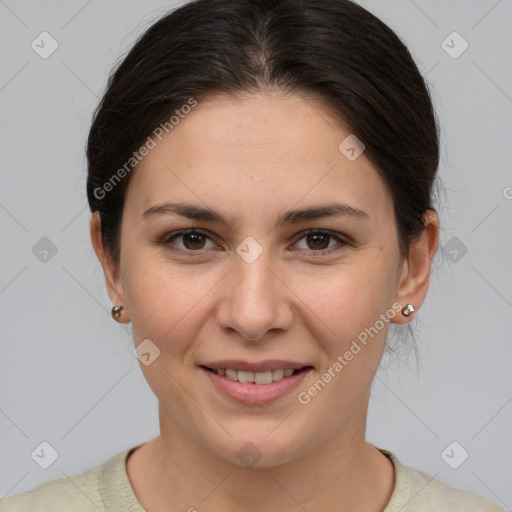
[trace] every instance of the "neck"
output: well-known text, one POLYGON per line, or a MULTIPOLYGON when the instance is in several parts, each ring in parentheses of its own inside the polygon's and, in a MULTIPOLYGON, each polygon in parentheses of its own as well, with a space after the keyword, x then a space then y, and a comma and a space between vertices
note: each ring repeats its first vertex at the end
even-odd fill
POLYGON ((347 422, 322 443, 312 441, 311 448, 292 458, 286 463, 264 467, 245 467, 220 457, 202 444, 179 425, 160 406, 160 419, 161 435, 135 450, 127 463, 128 475, 138 499, 147 512, 166 509, 212 511, 265 510, 271 512, 284 512, 302 510, 310 512, 330 510, 382 512, 389 500, 394 486, 394 471, 391 461, 373 446, 364 441, 366 416, 360 421, 347 422))

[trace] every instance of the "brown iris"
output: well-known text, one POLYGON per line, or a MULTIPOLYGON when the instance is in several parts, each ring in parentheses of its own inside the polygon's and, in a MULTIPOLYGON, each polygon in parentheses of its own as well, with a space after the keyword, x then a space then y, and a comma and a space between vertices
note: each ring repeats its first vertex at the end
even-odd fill
POLYGON ((182 233, 183 241, 184 246, 191 250, 195 250, 202 249, 205 243, 205 236, 199 233, 182 233), (186 243, 188 239, 189 243, 186 243))
POLYGON ((328 248, 330 235, 323 233, 312 233, 308 234, 306 239, 309 246, 313 249, 323 249, 328 248))

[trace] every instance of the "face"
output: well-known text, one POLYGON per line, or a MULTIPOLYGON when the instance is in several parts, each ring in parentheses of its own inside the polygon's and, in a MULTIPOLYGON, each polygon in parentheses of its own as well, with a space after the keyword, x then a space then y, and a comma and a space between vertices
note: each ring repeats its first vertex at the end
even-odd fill
POLYGON ((342 431, 363 437, 370 385, 382 354, 390 322, 401 321, 397 301, 403 305, 408 270, 399 252, 392 200, 384 184, 364 153, 352 162, 337 148, 351 132, 332 116, 328 107, 316 101, 274 93, 237 99, 218 96, 199 103, 142 161, 128 188, 122 222, 120 260, 113 271, 112 300, 125 306, 133 326, 135 346, 146 340, 151 364, 141 364, 142 372, 159 400, 162 426, 170 432, 181 430, 222 458, 242 465, 245 452, 256 451, 262 466, 284 463, 339 438, 342 431))

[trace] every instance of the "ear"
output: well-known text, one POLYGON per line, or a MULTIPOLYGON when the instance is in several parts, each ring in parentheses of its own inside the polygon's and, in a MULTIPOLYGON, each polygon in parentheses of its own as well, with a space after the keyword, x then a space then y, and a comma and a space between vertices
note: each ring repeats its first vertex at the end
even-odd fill
MULTIPOLYGON (((113 305, 118 306, 118 305, 125 306, 125 299, 124 290, 118 264, 113 258, 105 246, 101 232, 101 217, 99 212, 94 212, 90 220, 90 227, 91 241, 95 252, 102 266, 105 278, 108 293, 113 305)), ((116 321, 123 323, 128 323, 129 319, 125 310, 124 312, 116 321)))
MULTIPOLYGON (((428 210, 424 215, 425 229, 411 244, 409 253, 403 262, 400 270, 397 284, 396 297, 396 301, 400 303, 404 307, 408 304, 412 304, 417 311, 422 304, 426 296, 429 286, 432 261, 438 249, 440 224, 438 214, 433 210, 428 210)), ((407 317, 401 314, 396 315, 391 322, 400 324, 407 323, 413 318, 414 313, 407 317)))

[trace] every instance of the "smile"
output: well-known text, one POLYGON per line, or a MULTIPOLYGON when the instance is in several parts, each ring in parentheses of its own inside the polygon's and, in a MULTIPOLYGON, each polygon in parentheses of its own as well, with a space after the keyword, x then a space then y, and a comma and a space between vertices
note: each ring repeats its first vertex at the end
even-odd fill
POLYGON ((206 369, 216 373, 220 376, 224 376, 232 381, 236 381, 247 384, 252 383, 264 385, 281 380, 291 376, 300 371, 301 370, 292 368, 284 369, 280 368, 267 371, 261 371, 257 372, 232 369, 216 369, 216 370, 206 367, 206 369))
POLYGON ((242 404, 252 406, 269 404, 279 399, 283 399, 301 384, 306 376, 313 370, 313 366, 307 366, 292 368, 271 368, 267 362, 265 369, 257 371, 229 368, 230 364, 225 368, 219 365, 215 369, 205 365, 199 367, 214 389, 223 396, 242 404))

